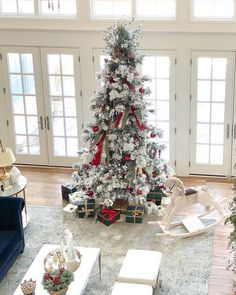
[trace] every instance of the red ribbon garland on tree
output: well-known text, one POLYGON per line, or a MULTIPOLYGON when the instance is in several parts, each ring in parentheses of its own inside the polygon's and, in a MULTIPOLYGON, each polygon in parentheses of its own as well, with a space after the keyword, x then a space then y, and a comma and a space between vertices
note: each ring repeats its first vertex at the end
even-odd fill
POLYGON ((101 159, 103 146, 104 141, 106 137, 106 131, 101 138, 97 145, 98 149, 98 150, 92 162, 93 165, 97 166, 101 163, 101 159))
POLYGON ((131 113, 135 118, 137 124, 141 132, 142 131, 146 129, 146 127, 142 122, 141 124, 137 117, 135 113, 135 109, 136 111, 135 107, 131 106, 131 113))

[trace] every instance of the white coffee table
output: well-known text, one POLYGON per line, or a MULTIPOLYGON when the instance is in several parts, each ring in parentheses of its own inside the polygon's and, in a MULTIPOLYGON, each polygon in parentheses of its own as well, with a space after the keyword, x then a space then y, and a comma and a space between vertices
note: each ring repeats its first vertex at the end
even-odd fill
MULTIPOLYGON (((69 295, 78 295, 83 294, 84 291, 88 282, 89 278, 91 278, 91 273, 96 262, 98 261, 99 265, 99 273, 94 275, 100 275, 101 280, 101 251, 99 248, 81 247, 76 247, 82 255, 81 260, 81 264, 79 268, 74 272, 74 281, 70 285, 68 290, 66 294, 69 295)), ((22 282, 31 278, 36 281, 36 286, 35 295, 48 295, 48 291, 44 290, 42 284, 41 284, 44 271, 44 262, 43 264, 44 259, 48 253, 57 248, 59 248, 59 245, 44 244, 38 253, 22 280, 22 282)), ((23 295, 19 284, 13 295, 23 295)))

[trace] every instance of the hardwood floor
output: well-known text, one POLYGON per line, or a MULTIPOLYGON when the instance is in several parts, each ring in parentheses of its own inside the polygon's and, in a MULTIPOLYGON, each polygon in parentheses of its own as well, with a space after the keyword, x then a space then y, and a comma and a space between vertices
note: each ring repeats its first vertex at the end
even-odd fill
MULTIPOLYGON (((27 201, 29 205, 63 206, 63 202, 61 196, 61 184, 72 180, 71 179, 72 169, 68 168, 49 168, 19 167, 23 175, 27 176, 28 182, 26 191, 27 201)), ((233 295, 232 281, 230 277, 230 272, 226 270, 228 252, 227 247, 230 228, 226 226, 222 223, 215 228, 214 233, 214 246, 212 260, 211 276, 209 283, 209 295, 233 295)), ((217 197, 222 196, 229 199, 233 197, 233 193, 230 182, 225 179, 220 179, 197 177, 187 177, 182 179, 186 187, 190 186, 207 185, 213 194, 217 197)))

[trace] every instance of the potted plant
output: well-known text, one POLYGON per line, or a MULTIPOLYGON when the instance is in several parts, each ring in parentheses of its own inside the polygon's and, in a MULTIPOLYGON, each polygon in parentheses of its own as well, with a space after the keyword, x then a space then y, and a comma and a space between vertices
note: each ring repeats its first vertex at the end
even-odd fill
POLYGON ((69 271, 64 268, 60 268, 55 270, 49 271, 44 273, 43 277, 42 284, 45 290, 47 290, 50 295, 64 295, 67 291, 70 284, 73 281, 74 277, 73 273, 69 271))
POLYGON ((230 232, 229 241, 230 256, 228 260, 228 264, 227 269, 232 271, 232 277, 234 281, 234 289, 235 295, 236 295, 236 197, 234 197, 229 207, 230 213, 230 215, 226 218, 225 223, 225 224, 229 223, 233 226, 233 230, 230 232))

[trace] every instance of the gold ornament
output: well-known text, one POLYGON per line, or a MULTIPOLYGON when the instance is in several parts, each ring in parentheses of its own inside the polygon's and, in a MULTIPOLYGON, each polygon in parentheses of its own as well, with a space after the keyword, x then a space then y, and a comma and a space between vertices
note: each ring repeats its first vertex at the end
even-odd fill
POLYGON ((36 281, 34 281, 31 279, 27 281, 26 280, 22 283, 21 284, 21 289, 24 295, 33 295, 36 287, 36 281))

